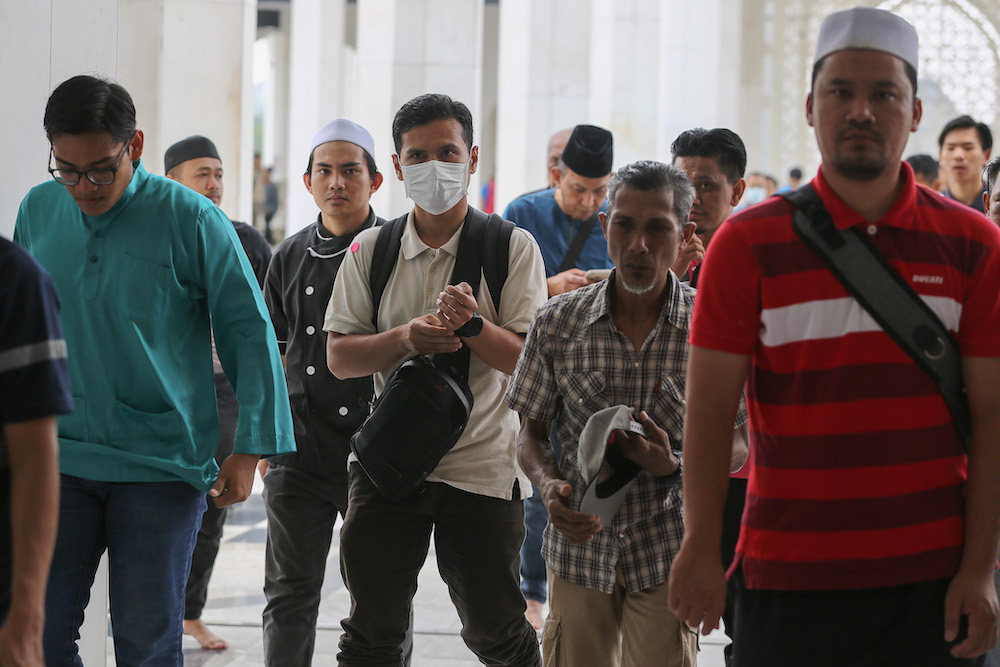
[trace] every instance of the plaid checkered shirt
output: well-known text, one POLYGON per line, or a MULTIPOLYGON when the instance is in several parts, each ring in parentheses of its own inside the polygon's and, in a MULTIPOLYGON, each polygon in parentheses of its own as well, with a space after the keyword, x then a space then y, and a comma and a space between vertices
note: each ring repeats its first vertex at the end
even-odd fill
MULTIPOLYGON (((670 274, 669 293, 657 322, 638 352, 612 321, 608 294, 615 278, 554 297, 536 312, 504 400, 523 416, 550 423, 558 417, 557 438, 562 447, 560 468, 562 477, 572 485, 571 508, 579 512, 584 486, 578 464, 578 438, 590 416, 603 408, 621 404, 632 406, 636 414, 643 409, 669 436, 672 449, 680 450, 685 409, 685 376, 688 357, 687 339, 695 291, 670 274)), ((665 582, 683 535, 680 474, 658 479, 642 470, 610 523, 585 544, 575 546, 549 523, 545 529, 542 552, 549 568, 564 581, 610 594, 615 590, 616 568, 620 566, 627 591, 636 592, 665 582)))

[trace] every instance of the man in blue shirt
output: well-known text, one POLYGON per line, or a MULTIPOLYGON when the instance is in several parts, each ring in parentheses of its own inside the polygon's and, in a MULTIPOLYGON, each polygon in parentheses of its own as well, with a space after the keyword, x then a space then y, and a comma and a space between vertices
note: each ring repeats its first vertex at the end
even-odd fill
POLYGON ((572 290, 594 282, 586 277, 586 269, 611 269, 606 242, 597 219, 598 212, 603 211, 613 161, 613 136, 605 129, 590 125, 578 125, 573 129, 557 165, 550 170, 556 187, 521 196, 510 203, 502 216, 531 233, 539 244, 545 266, 549 297, 572 290))
POLYGON ((120 665, 181 665, 181 641, 185 583, 207 491, 220 507, 244 500, 249 494, 259 456, 290 452, 295 446, 280 356, 261 293, 232 224, 211 200, 173 181, 150 174, 142 167, 143 133, 136 129, 135 108, 129 95, 119 84, 89 76, 76 76, 60 84, 48 99, 43 123, 51 146, 49 170, 55 181, 33 187, 20 206, 14 236, 48 270, 61 297, 75 413, 59 420, 61 487, 59 527, 47 594, 44 645, 48 665, 81 665, 76 640, 100 555, 109 550, 111 609, 116 658, 120 665), (219 433, 212 362, 213 331, 218 354, 241 407, 233 454, 220 467, 213 461, 219 433))
POLYGON ((58 298, 47 275, 27 253, 6 239, 0 238, 0 357, 0 620, 0 664, 43 667, 42 645, 45 591, 58 520, 59 476, 57 458, 56 415, 73 411, 66 365, 66 345, 61 333, 58 298))

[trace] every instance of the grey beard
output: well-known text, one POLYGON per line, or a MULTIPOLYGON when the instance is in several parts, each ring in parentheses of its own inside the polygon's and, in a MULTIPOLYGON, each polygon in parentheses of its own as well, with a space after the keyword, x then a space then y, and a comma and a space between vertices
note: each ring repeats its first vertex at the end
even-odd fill
POLYGON ((639 287, 631 285, 623 279, 620 281, 622 286, 629 294, 640 296, 644 295, 654 290, 655 284, 652 283, 646 286, 639 287))

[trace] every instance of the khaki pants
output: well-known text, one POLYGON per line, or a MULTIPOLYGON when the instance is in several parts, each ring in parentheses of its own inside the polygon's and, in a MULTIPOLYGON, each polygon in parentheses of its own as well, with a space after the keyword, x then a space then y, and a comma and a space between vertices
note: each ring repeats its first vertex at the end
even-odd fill
POLYGON ((625 592, 621 571, 617 574, 615 592, 611 595, 569 583, 548 572, 550 612, 544 624, 542 643, 543 663, 547 667, 695 667, 698 648, 697 633, 676 618, 668 606, 668 582, 636 593, 625 592))

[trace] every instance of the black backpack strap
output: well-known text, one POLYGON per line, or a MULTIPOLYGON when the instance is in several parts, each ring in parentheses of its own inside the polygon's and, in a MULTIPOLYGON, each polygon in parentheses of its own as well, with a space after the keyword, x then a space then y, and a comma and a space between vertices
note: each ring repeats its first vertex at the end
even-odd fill
POLYGON ((398 254, 401 246, 401 237, 406 228, 407 215, 403 215, 380 226, 372 257, 369 275, 371 292, 373 305, 372 310, 372 322, 378 330, 377 318, 381 299, 398 258, 398 254))
POLYGON ((510 238, 515 226, 513 222, 505 220, 495 213, 488 216, 480 211, 476 210, 474 215, 483 217, 486 226, 483 241, 482 255, 484 259, 483 272, 489 289, 495 312, 499 315, 502 291, 508 275, 509 267, 509 254, 510 238))
POLYGON ((961 354, 956 341, 939 318, 896 270, 887 262, 860 229, 838 230, 818 195, 809 183, 799 189, 781 194, 798 208, 793 217, 793 226, 804 244, 811 249, 884 330, 938 385, 964 445, 967 450, 971 435, 971 423, 961 371, 961 354))

